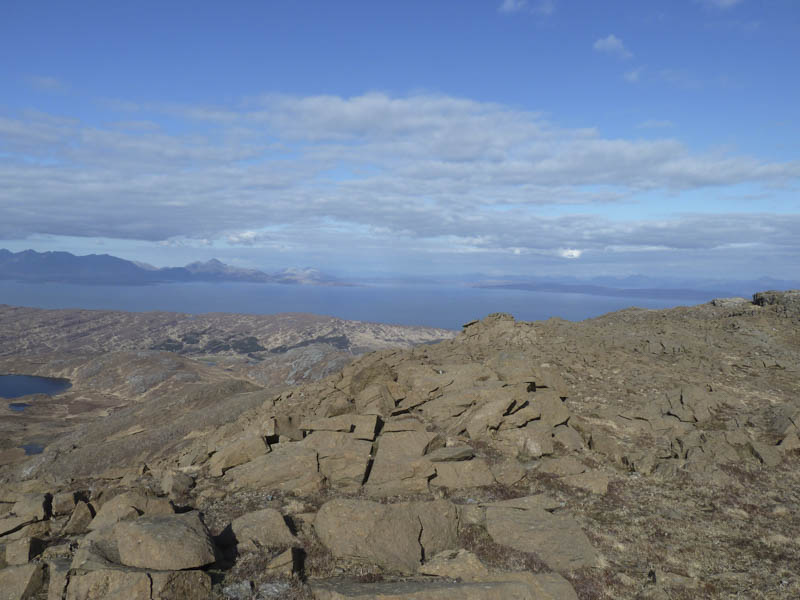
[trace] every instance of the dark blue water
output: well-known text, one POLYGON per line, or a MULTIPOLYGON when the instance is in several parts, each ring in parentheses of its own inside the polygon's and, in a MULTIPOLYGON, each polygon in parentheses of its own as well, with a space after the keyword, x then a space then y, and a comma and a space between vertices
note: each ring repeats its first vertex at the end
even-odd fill
POLYGON ((41 454, 44 450, 44 446, 40 444, 34 443, 28 443, 21 446, 25 451, 25 455, 30 455, 41 454))
POLYGON ((31 404, 23 402, 17 402, 15 403, 11 403, 8 405, 9 409, 15 412, 20 412, 24 411, 24 409, 29 407, 32 405, 31 404))
MULTIPOLYGON (((68 379, 52 378, 24 375, 0 375, 0 398, 12 399, 32 394, 42 394, 53 395, 62 392, 72 386, 68 379)), ((21 411, 29 405, 25 403, 12 403, 8 406, 13 410, 21 411)))
POLYGON ((208 283, 166 284, 151 286, 115 286, 23 283, 0 280, 0 302, 5 304, 46 308, 112 309, 130 311, 158 310, 193 313, 218 312, 269 314, 284 312, 305 312, 356 320, 408 325, 420 325, 457 329, 464 323, 497 311, 510 313, 520 320, 538 320, 556 317, 572 320, 580 320, 629 307, 660 308, 705 301, 711 298, 700 298, 695 302, 674 298, 628 298, 504 289, 484 289, 453 285, 383 285, 348 287, 237 283, 208 283))

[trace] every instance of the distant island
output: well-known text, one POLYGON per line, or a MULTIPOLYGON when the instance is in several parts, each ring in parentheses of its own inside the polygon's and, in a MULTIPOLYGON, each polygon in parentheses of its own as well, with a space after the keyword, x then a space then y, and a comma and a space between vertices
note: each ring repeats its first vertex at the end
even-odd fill
POLYGON ((143 285, 165 283, 209 282, 240 282, 319 285, 351 285, 312 268, 287 268, 273 274, 254 269, 244 269, 231 266, 214 259, 204 262, 194 262, 182 267, 169 267, 159 268, 146 264, 127 260, 106 254, 77 256, 68 252, 39 252, 28 250, 15 253, 5 249, 0 249, 0 280, 13 280, 23 282, 42 283, 106 284, 143 285))

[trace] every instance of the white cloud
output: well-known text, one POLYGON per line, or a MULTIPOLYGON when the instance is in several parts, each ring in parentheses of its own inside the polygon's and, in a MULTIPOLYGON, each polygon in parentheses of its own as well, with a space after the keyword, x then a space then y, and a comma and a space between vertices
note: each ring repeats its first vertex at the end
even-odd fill
POLYGON ((580 253, 581 263, 613 248, 707 249, 762 240, 800 254, 800 215, 677 215, 664 220, 618 221, 575 212, 599 213, 610 203, 630 202, 656 194, 678 196, 685 192, 746 184, 757 191, 800 182, 800 161, 778 162, 738 155, 694 153, 677 139, 636 140, 604 137, 598 130, 560 127, 537 114, 501 105, 439 95, 393 96, 375 93, 349 98, 333 96, 264 96, 240 105, 214 107, 148 106, 148 118, 181 123, 180 128, 89 126, 77 120, 33 112, 0 117, 0 207, 0 240, 39 234, 161 241, 179 245, 201 240, 295 252, 388 254, 407 253, 504 255, 547 256, 560 260, 553 249, 580 253), (543 208, 564 216, 544 218, 543 208))
POLYGON ((596 40, 593 46, 594 50, 600 52, 611 54, 619 57, 625 59, 631 58, 633 55, 624 45, 621 39, 616 37, 614 34, 609 34, 607 37, 596 40))
POLYGON ((639 67, 625 72, 623 76, 625 80, 631 83, 635 83, 639 81, 643 72, 644 72, 644 67, 639 67))
POLYGON ((576 259, 580 258, 583 252, 582 250, 570 248, 558 249, 558 255, 563 258, 570 259, 576 259))
POLYGON ((501 12, 507 13, 518 12, 526 8, 527 4, 527 0, 503 0, 503 1, 498 10, 501 12))

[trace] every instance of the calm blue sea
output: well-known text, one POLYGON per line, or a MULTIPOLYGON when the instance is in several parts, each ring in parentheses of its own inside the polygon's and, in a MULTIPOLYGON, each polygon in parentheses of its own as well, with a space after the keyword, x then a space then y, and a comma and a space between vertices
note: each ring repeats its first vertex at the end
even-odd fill
MULTIPOLYGON (((195 283, 146 286, 39 284, 0 281, 0 304, 49 308, 111 309, 130 311, 158 310, 191 313, 220 312, 263 314, 287 312, 305 312, 356 320, 408 325, 420 325, 457 329, 464 323, 497 311, 511 313, 519 320, 541 320, 556 316, 570 320, 581 320, 628 307, 661 308, 687 304, 686 299, 605 297, 601 296, 433 285, 378 285, 354 287, 340 287, 237 283, 195 283)), ((700 297, 694 304, 705 301, 700 297)))

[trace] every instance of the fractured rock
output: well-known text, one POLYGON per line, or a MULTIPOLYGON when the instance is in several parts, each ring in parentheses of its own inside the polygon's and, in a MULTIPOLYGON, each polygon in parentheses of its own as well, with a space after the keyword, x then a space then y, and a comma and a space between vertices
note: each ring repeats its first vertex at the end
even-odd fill
POLYGON ((321 541, 336 557, 376 564, 387 569, 408 573, 414 573, 424 557, 457 546, 457 507, 446 501, 403 503, 386 505, 368 501, 344 499, 334 499, 323 505, 314 521, 314 529, 321 541))
POLYGON ((269 452, 269 448, 266 443, 263 437, 254 433, 253 434, 241 436, 223 447, 212 455, 208 462, 210 472, 211 476, 220 477, 229 469, 248 462, 269 452))
POLYGON ((561 572, 595 565, 598 556, 585 534, 574 519, 564 514, 552 514, 545 510, 532 506, 526 509, 517 508, 510 503, 498 503, 486 506, 486 530, 495 542, 525 552, 535 553, 553 570, 561 572))
POLYGON ((294 443, 280 444, 274 451, 260 456, 248 462, 227 471, 223 477, 231 490, 252 489, 277 489, 302 494, 312 493, 320 489, 323 479, 318 470, 317 450, 294 443))
POLYGON ((353 434, 333 431, 313 431, 301 444, 317 451, 320 471, 335 488, 359 488, 363 482, 369 461, 372 448, 371 442, 364 440, 357 439, 353 434))

